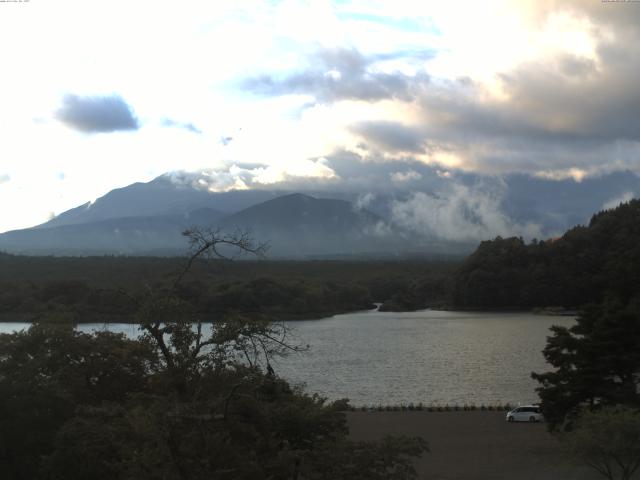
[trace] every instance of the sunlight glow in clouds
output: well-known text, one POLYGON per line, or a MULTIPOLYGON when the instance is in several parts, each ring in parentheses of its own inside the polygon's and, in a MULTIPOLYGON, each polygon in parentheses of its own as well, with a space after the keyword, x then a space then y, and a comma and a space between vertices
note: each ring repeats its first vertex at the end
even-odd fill
POLYGON ((462 169, 485 173, 524 172, 550 179, 583 178, 616 168, 640 171, 639 93, 634 76, 640 71, 639 40, 640 5, 554 0, 426 1, 257 1, 61 1, 0 4, 0 60, 6 73, 0 80, 0 203, 13 206, 0 216, 0 231, 30 226, 119 187, 176 170, 215 172, 211 185, 219 190, 276 184, 291 177, 347 182, 328 165, 342 151, 369 161, 402 163, 416 160, 447 169, 462 169), (242 164, 263 164, 247 170, 242 164))

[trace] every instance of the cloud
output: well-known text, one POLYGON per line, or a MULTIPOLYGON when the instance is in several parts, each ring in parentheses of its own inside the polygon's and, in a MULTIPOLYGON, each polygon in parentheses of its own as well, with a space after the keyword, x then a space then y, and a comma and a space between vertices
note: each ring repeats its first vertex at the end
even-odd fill
POLYGON ((418 128, 401 124, 397 122, 383 121, 369 121, 365 122, 361 122, 351 126, 350 130, 361 137, 367 142, 387 151, 422 153, 426 147, 424 135, 418 128))
MULTIPOLYGON (((365 56, 355 49, 336 48, 332 49, 322 49, 314 53, 309 59, 309 66, 301 71, 279 77, 274 75, 263 75, 246 79, 241 83, 244 89, 257 94, 268 95, 306 94, 314 96, 317 101, 329 103, 346 99, 372 101, 395 98, 405 100, 413 98, 415 88, 429 82, 429 76, 424 72, 414 75, 410 75, 397 71, 388 72, 375 68, 377 62, 407 55, 407 51, 392 54, 365 56)), ((413 55, 424 57, 428 55, 424 52, 410 52, 413 55)))
POLYGON ((1 176, 0 174, 0 185, 4 183, 9 182, 11 179, 10 175, 6 174, 2 174, 1 176))
POLYGON ((139 126, 138 121, 125 101, 119 95, 101 96, 80 96, 69 94, 64 97, 62 107, 55 112, 55 117, 60 121, 75 130, 85 133, 108 133, 118 131, 138 130, 139 126))
MULTIPOLYGON (((355 48, 324 48, 314 51, 295 71, 273 72, 245 79, 242 84, 248 91, 268 96, 307 95, 323 107, 330 108, 342 102, 346 108, 335 107, 336 116, 357 104, 359 114, 349 118, 347 132, 358 138, 364 147, 376 149, 382 159, 403 156, 448 167, 455 166, 479 172, 496 174, 522 172, 555 178, 584 178, 623 169, 640 172, 640 95, 636 80, 640 65, 640 51, 628 46, 640 44, 639 9, 610 4, 551 0, 543 2, 526 2, 522 6, 504 9, 522 16, 526 32, 517 41, 527 40, 525 51, 506 45, 504 51, 485 51, 488 67, 480 73, 472 67, 483 64, 481 55, 469 58, 463 54, 478 51, 467 41, 451 45, 451 50, 462 50, 462 57, 447 56, 447 27, 445 23, 440 50, 411 48, 411 44, 399 45, 389 53, 365 53, 355 48), (449 60, 453 64, 458 59, 460 74, 446 76, 448 71, 436 68, 449 60), (385 110, 366 110, 363 105, 384 104, 385 110)), ((488 35, 499 42, 509 43, 509 35, 488 35)), ((338 148, 358 150, 343 143, 338 148)), ((373 17, 374 23, 387 16, 373 17)))
POLYGON ((634 22, 640 20, 640 9, 616 8, 621 5, 594 4, 570 2, 541 2, 536 10, 539 39, 552 43, 536 55, 525 57, 516 64, 496 73, 493 83, 474 79, 465 81, 432 82, 430 88, 421 90, 416 102, 417 124, 429 133, 429 141, 447 145, 464 159, 463 166, 486 172, 511 172, 522 171, 560 178, 567 175, 591 176, 614 170, 629 169, 640 171, 640 94, 633 72, 640 71, 640 52, 628 46, 640 44, 640 32, 634 22), (547 32, 553 25, 567 26, 571 31, 547 32))
POLYGON ((196 134, 202 134, 202 131, 193 124, 188 122, 179 122, 169 118, 164 118, 161 122, 162 126, 169 127, 180 128, 196 134))
POLYGON ((365 209, 374 201, 375 197, 374 193, 368 192, 369 193, 359 194, 354 204, 354 209, 357 211, 365 209))
POLYGON ((442 240, 472 242, 493 238, 498 235, 506 236, 519 235, 527 238, 542 237, 542 228, 534 223, 516 224, 501 211, 501 196, 498 192, 469 187, 458 184, 453 186, 445 196, 430 195, 422 192, 416 192, 407 201, 394 201, 392 208, 394 223, 428 237, 442 240))
POLYGON ((390 178, 393 182, 398 184, 402 183, 406 183, 412 181, 416 181, 421 179, 422 175, 415 171, 411 170, 406 172, 394 172, 390 174, 390 178))
POLYGON ((369 225, 364 228, 364 234, 368 235, 381 238, 388 237, 392 238, 397 232, 395 232, 391 225, 383 221, 378 221, 373 225, 369 225))
POLYGON ((521 64, 516 68, 499 75, 500 95, 489 92, 485 84, 467 79, 430 83, 429 88, 413 88, 415 96, 410 103, 396 99, 397 108, 409 108, 408 122, 366 121, 351 124, 349 131, 360 137, 366 146, 373 146, 384 156, 393 156, 403 152, 425 161, 490 173, 526 172, 560 178, 570 175, 589 176, 625 169, 640 171, 640 90, 635 88, 633 70, 640 71, 640 58, 630 58, 627 54, 622 62, 609 53, 596 60, 564 54, 521 64))
POLYGON ((232 163, 222 168, 202 170, 195 172, 174 172, 168 176, 175 184, 186 185, 215 192, 223 192, 233 190, 262 189, 267 188, 308 190, 310 186, 340 180, 324 158, 313 160, 299 161, 295 169, 257 163, 232 163))
POLYGON ((611 199, 606 202, 602 205, 602 209, 605 210, 612 209, 618 206, 623 203, 626 203, 633 199, 635 196, 634 192, 628 191, 617 197, 611 199))

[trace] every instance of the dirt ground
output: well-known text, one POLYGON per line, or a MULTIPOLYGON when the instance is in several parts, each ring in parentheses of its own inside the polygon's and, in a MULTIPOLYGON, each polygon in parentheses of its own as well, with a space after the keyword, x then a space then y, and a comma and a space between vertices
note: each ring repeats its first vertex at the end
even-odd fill
POLYGON ((498 480, 502 479, 519 480, 595 480, 602 477, 591 469, 569 458, 562 450, 557 440, 546 431, 544 424, 510 423, 505 422, 505 412, 349 412, 347 416, 352 438, 356 440, 373 440, 388 434, 395 435, 421 436, 429 442, 430 452, 415 462, 420 479, 439 480, 498 480))

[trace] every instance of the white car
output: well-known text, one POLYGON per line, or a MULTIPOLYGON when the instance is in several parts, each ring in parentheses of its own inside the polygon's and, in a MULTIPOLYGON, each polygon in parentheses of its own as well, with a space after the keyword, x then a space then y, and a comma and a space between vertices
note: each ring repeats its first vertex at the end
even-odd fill
POLYGON ((519 421, 534 422, 539 422, 544 421, 544 418, 540 411, 540 407, 536 405, 527 405, 523 406, 520 406, 508 412, 505 419, 509 422, 519 421))

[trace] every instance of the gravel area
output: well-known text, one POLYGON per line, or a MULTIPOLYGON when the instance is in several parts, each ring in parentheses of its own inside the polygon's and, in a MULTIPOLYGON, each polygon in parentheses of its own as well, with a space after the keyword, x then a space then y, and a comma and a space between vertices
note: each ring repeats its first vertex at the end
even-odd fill
POLYGON ((557 440, 547 432, 544 424, 510 423, 505 422, 505 412, 434 412, 348 412, 347 416, 352 438, 356 440, 372 440, 387 435, 421 436, 429 442, 430 452, 417 460, 416 465, 420 479, 441 480, 457 480, 461 479, 486 480, 514 479, 533 480, 595 480, 602 477, 593 470, 568 457, 557 440))

